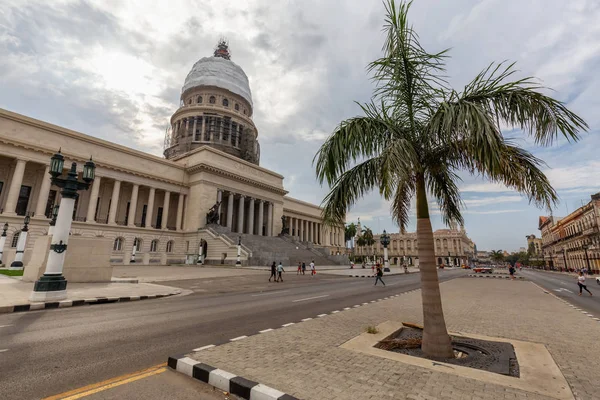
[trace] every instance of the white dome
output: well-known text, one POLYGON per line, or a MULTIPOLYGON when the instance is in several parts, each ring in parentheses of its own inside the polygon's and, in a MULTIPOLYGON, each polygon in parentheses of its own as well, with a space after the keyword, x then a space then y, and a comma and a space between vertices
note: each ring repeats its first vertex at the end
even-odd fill
POLYGON ((184 86, 182 88, 182 93, 191 88, 202 86, 215 86, 227 90, 244 98, 252 106, 252 98, 248 78, 240 66, 229 60, 219 57, 204 57, 195 63, 185 80, 184 86))

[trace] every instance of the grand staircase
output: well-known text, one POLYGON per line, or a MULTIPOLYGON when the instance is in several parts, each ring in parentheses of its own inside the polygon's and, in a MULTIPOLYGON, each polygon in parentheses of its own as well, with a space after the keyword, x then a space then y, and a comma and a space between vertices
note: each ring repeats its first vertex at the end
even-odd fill
POLYGON ((231 241, 237 243, 238 237, 241 237, 242 244, 251 251, 251 255, 248 260, 248 265, 255 266, 265 266, 280 262, 285 266, 297 266, 299 262, 304 262, 308 265, 313 260, 316 266, 335 265, 344 265, 348 264, 348 260, 346 256, 333 256, 329 255, 327 249, 316 246, 310 243, 300 242, 287 235, 270 237, 228 232, 227 228, 210 226, 213 230, 226 237, 231 241))

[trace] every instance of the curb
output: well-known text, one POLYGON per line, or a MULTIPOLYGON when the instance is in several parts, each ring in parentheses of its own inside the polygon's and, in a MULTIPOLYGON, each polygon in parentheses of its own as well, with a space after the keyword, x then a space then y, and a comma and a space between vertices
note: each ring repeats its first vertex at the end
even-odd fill
POLYGON ((279 391, 270 387, 227 372, 202 363, 182 355, 168 358, 168 367, 176 371, 242 398, 249 400, 299 400, 297 398, 279 391))
POLYGON ((569 306, 575 310, 580 312, 596 321, 600 322, 600 318, 596 317, 592 314, 586 311, 585 311, 578 307, 552 293, 547 289, 534 282, 531 282, 545 293, 550 295, 554 297, 556 299, 569 306))
POLYGON ((182 293, 181 291, 176 291, 166 294, 149 295, 135 296, 113 297, 102 297, 90 298, 82 300, 65 300, 53 302, 44 302, 30 303, 11 306, 0 306, 0 313, 6 313, 32 311, 36 310, 53 309, 79 306, 86 305, 113 303, 135 301, 152 299, 172 296, 182 293))
MULTIPOLYGON (((469 274, 466 276, 470 277, 483 278, 483 277, 488 278, 507 279, 511 279, 510 276, 506 276, 488 275, 481 275, 469 274)), ((516 276, 515 279, 525 280, 525 277, 520 276, 516 276)))
MULTIPOLYGON (((400 273, 395 273, 389 274, 391 273, 385 274, 384 272, 384 277, 395 276, 400 276, 418 273, 418 272, 414 271, 416 272, 400 273)), ((373 278, 376 276, 374 275, 355 275, 351 274, 347 276, 349 277, 358 278, 373 278)))

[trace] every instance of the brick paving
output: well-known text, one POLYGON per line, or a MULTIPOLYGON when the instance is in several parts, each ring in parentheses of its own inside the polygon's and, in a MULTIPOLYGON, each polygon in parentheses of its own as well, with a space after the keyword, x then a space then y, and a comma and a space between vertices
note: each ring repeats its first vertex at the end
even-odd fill
MULTIPOLYGON (((380 324, 387 320, 422 322, 420 290, 375 303, 246 338, 242 340, 195 353, 189 356, 204 363, 264 384, 303 399, 406 399, 419 400, 442 399, 550 399, 545 396, 486 382, 438 372, 340 348, 340 345, 364 332, 366 326, 380 324)), ((570 385, 575 398, 583 400, 600 399, 600 380, 597 367, 600 357, 600 323, 589 318, 548 294, 531 282, 473 279, 454 279, 441 285, 447 324, 450 331, 516 339, 545 344, 570 385)))

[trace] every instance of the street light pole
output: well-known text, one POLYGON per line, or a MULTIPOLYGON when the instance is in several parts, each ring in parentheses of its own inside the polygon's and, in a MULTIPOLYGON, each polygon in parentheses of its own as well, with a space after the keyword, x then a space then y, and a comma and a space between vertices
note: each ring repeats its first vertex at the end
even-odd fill
POLYGON ((380 241, 384 248, 384 271, 386 272, 390 272, 388 256, 388 246, 390 242, 390 237, 384 229, 383 233, 380 238, 380 241))
POLYGON ((241 266, 241 236, 238 237, 237 252, 237 257, 236 264, 237 266, 241 266))
POLYGON ((77 164, 73 162, 66 178, 60 178, 63 172, 64 158, 59 150, 51 159, 50 172, 52 184, 62 189, 61 193, 62 197, 52 236, 50 248, 44 274, 35 282, 34 287, 29 299, 36 302, 50 300, 61 300, 67 297, 67 282, 62 273, 72 221, 75 202, 79 195, 77 191, 88 190, 95 177, 95 165, 91 159, 84 164, 83 171, 83 182, 78 181, 77 164))
POLYGON ((134 263, 136 262, 135 258, 137 249, 137 238, 138 237, 134 238, 133 246, 131 255, 130 259, 130 263, 134 263))
POLYGON ((562 250, 563 254, 565 269, 567 273, 569 270, 567 264, 566 253, 566 249, 564 248, 562 250))
POLYGON ((198 256, 198 260, 197 264, 203 265, 204 249, 204 239, 200 239, 198 256))
POLYGON ((0 237, 0 265, 3 265, 2 259, 3 257, 3 251, 5 244, 7 235, 6 233, 9 226, 8 223, 5 223, 3 227, 3 231, 1 236, 0 237))
POLYGON ((29 229, 28 226, 30 219, 29 215, 27 215, 24 220, 24 225, 20 232, 17 244, 16 251, 15 260, 11 264, 9 268, 11 270, 23 270, 24 266, 23 265, 23 260, 26 243, 27 238, 29 229))

